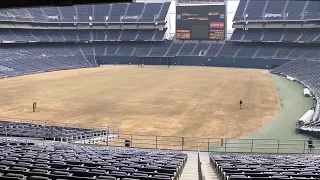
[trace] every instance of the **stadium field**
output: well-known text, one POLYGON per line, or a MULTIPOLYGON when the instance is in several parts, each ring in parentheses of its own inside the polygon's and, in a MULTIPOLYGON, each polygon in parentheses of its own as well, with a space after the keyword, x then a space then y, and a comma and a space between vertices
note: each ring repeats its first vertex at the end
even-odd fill
POLYGON ((0 80, 0 115, 4 117, 39 120, 53 120, 60 123, 68 123, 95 126, 120 125, 120 133, 180 136, 223 137, 237 137, 262 127, 279 111, 279 103, 270 78, 257 69, 224 68, 210 67, 183 67, 147 66, 140 68, 136 66, 118 66, 104 66, 97 68, 90 68, 69 70, 36 74, 10 78, 0 80), (32 113, 32 102, 37 102, 38 112, 32 113), (239 102, 240 98, 244 102, 243 109, 239 110, 239 102))

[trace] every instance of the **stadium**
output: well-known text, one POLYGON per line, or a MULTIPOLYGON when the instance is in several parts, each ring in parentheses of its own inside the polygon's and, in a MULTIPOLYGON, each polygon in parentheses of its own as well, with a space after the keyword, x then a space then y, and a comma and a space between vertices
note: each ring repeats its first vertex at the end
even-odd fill
POLYGON ((0 9, 0 179, 33 180, 92 180, 96 179, 121 180, 168 180, 289 179, 320 179, 319 167, 320 107, 320 60, 319 41, 320 1, 278 0, 246 0, 226 1, 222 0, 204 1, 139 0, 129 3, 106 3, 63 6, 12 8, 0 9))

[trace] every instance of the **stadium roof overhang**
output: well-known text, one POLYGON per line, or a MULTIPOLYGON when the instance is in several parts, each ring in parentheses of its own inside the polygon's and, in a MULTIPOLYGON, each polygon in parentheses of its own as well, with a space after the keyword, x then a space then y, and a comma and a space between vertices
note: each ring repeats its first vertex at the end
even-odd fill
POLYGON ((132 2, 132 0, 14 0, 6 1, 8 0, 4 0, 0 1, 0 8, 8 8, 27 7, 32 7, 51 6, 64 6, 80 4, 90 4, 109 3, 115 3, 128 2, 132 2))

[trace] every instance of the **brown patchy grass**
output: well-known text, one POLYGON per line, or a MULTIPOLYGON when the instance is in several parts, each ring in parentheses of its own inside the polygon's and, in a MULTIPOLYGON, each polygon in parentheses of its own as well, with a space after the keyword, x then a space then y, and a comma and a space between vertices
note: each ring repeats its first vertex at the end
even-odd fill
POLYGON ((121 133, 147 134, 158 135, 183 136, 218 137, 236 137, 259 128, 266 124, 279 109, 277 98, 273 88, 271 79, 264 75, 260 70, 204 67, 184 67, 146 66, 142 68, 135 66, 105 66, 97 68, 69 70, 16 77, 0 80, 0 116, 4 117, 43 120, 52 120, 62 123, 83 124, 93 126, 119 125, 121 133), (32 114, 32 104, 36 100, 40 111, 32 114), (241 98, 245 104, 243 110, 239 110, 239 102, 241 98))

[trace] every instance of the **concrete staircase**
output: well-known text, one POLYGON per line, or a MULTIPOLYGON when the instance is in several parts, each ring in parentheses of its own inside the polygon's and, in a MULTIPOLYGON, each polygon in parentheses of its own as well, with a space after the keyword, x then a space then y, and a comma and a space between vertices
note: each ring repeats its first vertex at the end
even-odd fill
POLYGON ((206 180, 218 180, 217 176, 214 171, 210 163, 209 158, 210 158, 209 153, 205 152, 199 154, 201 155, 202 167, 203 173, 206 180))
POLYGON ((195 152, 184 152, 188 154, 188 159, 186 164, 179 179, 180 180, 197 180, 198 178, 198 168, 197 157, 197 153, 195 152))
MULTIPOLYGON (((197 152, 183 152, 188 154, 188 158, 187 162, 179 179, 180 180, 197 180, 198 178, 198 169, 197 152)), ((214 171, 210 163, 209 158, 209 153, 205 152, 201 152, 200 155, 200 156, 202 163, 202 167, 203 173, 205 180, 218 180, 217 176, 214 171)))
POLYGON ((195 160, 188 160, 187 163, 184 168, 182 174, 179 179, 180 180, 197 180, 198 178, 198 172, 197 161, 195 160))

